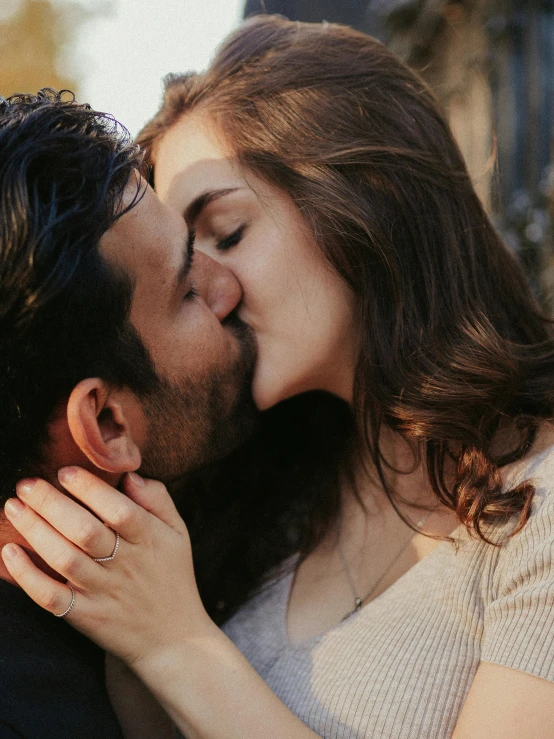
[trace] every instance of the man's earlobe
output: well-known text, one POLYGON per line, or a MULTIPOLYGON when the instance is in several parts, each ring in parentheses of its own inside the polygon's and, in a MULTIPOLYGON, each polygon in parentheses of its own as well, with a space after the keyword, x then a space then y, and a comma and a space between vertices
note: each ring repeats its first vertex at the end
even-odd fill
POLYGON ((76 444, 96 468, 114 473, 120 473, 134 471, 141 465, 140 445, 143 441, 144 425, 141 408, 136 398, 128 389, 114 390, 108 387, 104 381, 98 378, 88 378, 79 383, 71 392, 67 405, 67 420, 70 432, 76 444))

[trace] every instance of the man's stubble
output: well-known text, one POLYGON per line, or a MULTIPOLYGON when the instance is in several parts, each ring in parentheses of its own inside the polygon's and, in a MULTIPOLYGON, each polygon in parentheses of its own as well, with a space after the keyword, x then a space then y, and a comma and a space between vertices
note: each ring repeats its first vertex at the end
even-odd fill
POLYGON ((251 330, 233 314, 225 322, 226 326, 234 332, 239 342, 241 351, 237 360, 226 365, 214 367, 210 372, 188 377, 180 383, 172 383, 160 377, 155 389, 141 398, 147 421, 147 439, 142 454, 141 475, 170 482, 208 463, 223 457, 241 445, 253 433, 259 413, 254 404, 251 390, 256 351, 255 339, 251 330))

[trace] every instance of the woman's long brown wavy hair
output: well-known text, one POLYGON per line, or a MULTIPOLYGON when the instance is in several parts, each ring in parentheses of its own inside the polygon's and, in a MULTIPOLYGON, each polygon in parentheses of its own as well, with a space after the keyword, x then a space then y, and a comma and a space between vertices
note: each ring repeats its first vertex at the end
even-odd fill
POLYGON ((485 523, 515 516, 520 528, 527 519, 534 490, 530 481, 504 491, 499 468, 523 455, 532 443, 541 420, 554 415, 554 346, 550 322, 540 313, 519 266, 498 237, 472 187, 463 159, 434 97, 423 81, 378 41, 343 26, 293 23, 272 16, 248 20, 225 41, 207 72, 168 77, 163 107, 138 138, 155 166, 157 142, 176 121, 194 109, 206 110, 244 167, 290 194, 328 260, 356 294, 362 341, 355 378, 354 426, 343 408, 328 409, 328 425, 318 420, 327 401, 321 398, 301 399, 273 412, 273 424, 288 423, 287 449, 267 430, 219 476, 225 492, 194 520, 199 520, 200 583, 212 612, 217 600, 225 601, 222 613, 230 613, 273 563, 294 550, 309 551, 320 539, 338 511, 338 467, 350 454, 355 433, 364 440, 385 491, 392 497, 386 481, 387 463, 379 449, 379 434, 384 424, 405 437, 425 462, 435 495, 471 530, 486 540, 485 523), (228 485, 240 490, 231 504, 228 485))

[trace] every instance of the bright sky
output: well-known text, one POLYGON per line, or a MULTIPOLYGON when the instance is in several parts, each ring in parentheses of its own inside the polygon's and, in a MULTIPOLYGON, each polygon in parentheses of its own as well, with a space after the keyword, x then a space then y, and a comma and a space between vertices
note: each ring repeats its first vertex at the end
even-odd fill
POLYGON ((81 79, 79 97, 97 109, 114 114, 135 135, 141 127, 156 111, 160 103, 162 89, 161 78, 167 73, 201 69, 207 65, 214 50, 224 36, 240 22, 244 0, 106 0, 78 0, 86 9, 101 5, 108 8, 107 13, 86 23, 79 33, 70 63, 81 79))

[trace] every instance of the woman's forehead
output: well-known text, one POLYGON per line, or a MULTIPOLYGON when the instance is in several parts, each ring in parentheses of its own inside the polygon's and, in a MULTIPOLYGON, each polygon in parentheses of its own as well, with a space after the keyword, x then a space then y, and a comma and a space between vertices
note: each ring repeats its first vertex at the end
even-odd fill
POLYGON ((205 116, 190 115, 183 118, 167 131, 157 144, 155 160, 155 174, 156 190, 160 198, 166 202, 178 196, 182 206, 183 199, 192 200, 205 190, 242 187, 246 186, 245 178, 238 161, 215 133, 213 127, 209 125, 205 116))

